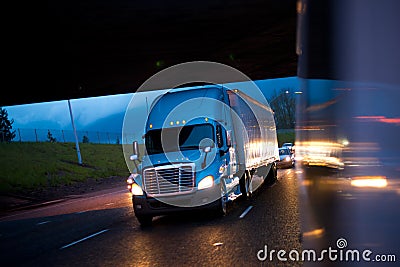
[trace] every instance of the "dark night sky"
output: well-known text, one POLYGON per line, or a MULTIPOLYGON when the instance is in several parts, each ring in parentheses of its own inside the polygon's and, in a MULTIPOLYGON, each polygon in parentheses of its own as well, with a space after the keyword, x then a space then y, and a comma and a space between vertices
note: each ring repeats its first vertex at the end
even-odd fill
POLYGON ((159 0, 143 1, 121 0, 110 1, 106 0, 58 0, 45 2, 18 2, 8 9, 8 22, 5 34, 7 42, 4 50, 6 57, 11 59, 2 63, 7 65, 6 78, 9 82, 1 98, 0 106, 31 103, 133 92, 148 78, 164 68, 180 63, 199 60, 213 61, 229 65, 241 71, 254 80, 292 76, 296 75, 297 68, 296 41, 296 0, 239 0, 169 1, 159 0))

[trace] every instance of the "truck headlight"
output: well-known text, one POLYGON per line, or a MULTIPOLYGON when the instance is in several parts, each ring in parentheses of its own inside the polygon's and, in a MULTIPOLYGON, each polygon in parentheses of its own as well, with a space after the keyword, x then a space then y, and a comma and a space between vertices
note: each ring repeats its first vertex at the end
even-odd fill
POLYGON ((198 184, 198 190, 200 190, 208 188, 213 186, 214 184, 214 177, 212 175, 208 175, 210 176, 207 176, 201 180, 198 184))
POLYGON ((133 195, 134 195, 138 196, 143 195, 143 191, 141 187, 137 184, 135 183, 134 182, 131 186, 130 190, 132 194, 133 195))
POLYGON ((291 159, 288 155, 285 159, 286 161, 290 161, 291 159))

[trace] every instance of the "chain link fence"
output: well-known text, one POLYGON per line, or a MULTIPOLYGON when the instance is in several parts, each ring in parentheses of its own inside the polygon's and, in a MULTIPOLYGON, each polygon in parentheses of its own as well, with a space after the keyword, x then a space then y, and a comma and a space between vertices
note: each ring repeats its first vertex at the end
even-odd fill
MULTIPOLYGON (((12 142, 59 142, 63 143, 70 142, 75 142, 75 138, 73 130, 45 129, 21 129, 19 128, 15 130, 15 136, 12 142)), ((142 142, 142 137, 137 135, 130 135, 114 132, 88 131, 77 131, 78 142, 83 143, 110 144, 130 144, 134 141, 142 142)), ((282 135, 283 136, 288 135, 293 139, 295 135, 295 129, 278 129, 277 132, 278 136, 282 135)), ((5 134, 0 131, 0 135, 5 134)))
MULTIPOLYGON (((59 142, 63 143, 70 142, 75 142, 74 130, 44 129, 21 129, 19 128, 15 130, 15 138, 11 141, 16 142, 59 142)), ((83 143, 110 144, 122 144, 122 134, 114 132, 87 131, 86 131, 77 131, 78 142, 83 143)))

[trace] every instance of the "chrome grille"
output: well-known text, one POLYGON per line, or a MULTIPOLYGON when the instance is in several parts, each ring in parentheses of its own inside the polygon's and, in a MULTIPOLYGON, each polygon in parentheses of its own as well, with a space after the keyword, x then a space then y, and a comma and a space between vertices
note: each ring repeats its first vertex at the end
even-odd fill
POLYGON ((194 164, 176 164, 174 165, 158 166, 153 168, 149 168, 144 171, 143 175, 145 190, 148 195, 156 196, 172 194, 181 193, 186 193, 192 191, 194 187, 194 164))

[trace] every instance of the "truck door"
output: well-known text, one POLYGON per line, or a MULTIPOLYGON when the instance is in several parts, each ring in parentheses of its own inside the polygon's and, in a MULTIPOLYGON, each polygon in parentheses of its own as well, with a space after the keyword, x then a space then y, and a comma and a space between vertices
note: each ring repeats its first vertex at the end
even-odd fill
POLYGON ((216 138, 218 148, 220 152, 219 153, 221 160, 225 166, 226 171, 226 175, 229 176, 232 174, 236 173, 236 157, 234 149, 232 148, 231 133, 230 131, 226 131, 219 123, 216 127, 216 138))

